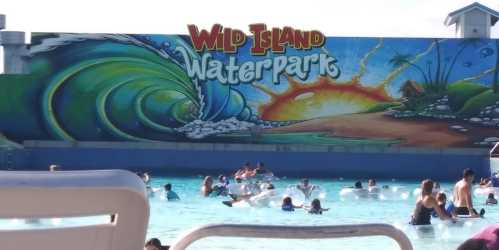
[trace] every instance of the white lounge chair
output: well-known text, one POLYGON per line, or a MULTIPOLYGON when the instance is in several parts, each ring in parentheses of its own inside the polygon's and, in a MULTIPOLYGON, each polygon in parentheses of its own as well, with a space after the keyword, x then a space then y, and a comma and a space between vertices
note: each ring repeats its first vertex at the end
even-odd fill
POLYGON ((26 172, 0 171, 0 218, 54 218, 75 217, 99 215, 116 215, 114 222, 109 221, 102 224, 81 226, 24 230, 0 229, 0 250, 34 249, 45 250, 141 250, 145 241, 149 217, 149 206, 144 183, 133 173, 121 170, 103 170, 99 171, 26 172))

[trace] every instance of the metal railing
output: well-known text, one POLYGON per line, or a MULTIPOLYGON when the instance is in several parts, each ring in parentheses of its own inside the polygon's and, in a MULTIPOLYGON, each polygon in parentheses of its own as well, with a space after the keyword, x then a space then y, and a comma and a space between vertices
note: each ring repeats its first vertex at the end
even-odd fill
POLYGON ((407 236, 400 230, 388 224, 369 224, 347 225, 323 226, 287 226, 265 225, 210 224, 196 228, 179 237, 171 246, 169 250, 183 250, 196 241, 208 237, 240 237, 263 238, 294 239, 315 239, 338 238, 374 236, 385 236, 394 239, 398 244, 401 250, 413 250, 412 244, 407 236))

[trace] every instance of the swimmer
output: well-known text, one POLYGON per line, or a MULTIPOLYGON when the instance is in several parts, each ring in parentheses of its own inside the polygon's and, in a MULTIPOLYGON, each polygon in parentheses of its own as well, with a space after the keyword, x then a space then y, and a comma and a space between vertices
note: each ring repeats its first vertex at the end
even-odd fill
POLYGON ((49 166, 49 171, 52 172, 61 171, 62 169, 63 168, 59 165, 53 164, 49 166))
POLYGON ((378 193, 380 191, 379 187, 378 187, 375 179, 369 179, 368 182, 368 190, 370 193, 374 193, 373 199, 374 198, 378 198, 379 197, 375 194, 378 193))
POLYGON ((416 201, 416 206, 413 212, 410 224, 415 225, 431 225, 431 215, 434 209, 440 219, 445 220, 450 220, 454 221, 453 218, 445 214, 445 213, 438 204, 437 200, 436 200, 432 194, 433 188, 433 181, 427 179, 421 182, 421 194, 420 198, 416 201))
POLYGON ((463 171, 463 175, 461 180, 456 183, 453 192, 453 199, 454 197, 453 203, 455 207, 454 212, 455 215, 464 215, 469 216, 474 218, 482 216, 486 212, 482 209, 479 216, 477 212, 473 207, 472 197, 471 192, 471 186, 473 182, 474 178, 474 171, 468 168, 463 171))
POLYGON ((235 178, 239 178, 243 179, 251 177, 252 176, 249 176, 253 174, 253 170, 251 170, 251 166, 249 162, 246 162, 242 167, 242 168, 237 171, 236 172, 234 175, 235 178))
POLYGON ((304 193, 305 199, 309 199, 312 193, 316 188, 316 186, 309 183, 309 179, 305 178, 302 181, 302 183, 297 185, 297 189, 304 193))
MULTIPOLYGON (((437 203, 440 208, 447 216, 452 217, 452 213, 451 213, 453 206, 449 206, 449 208, 446 208, 446 206, 447 198, 445 193, 439 192, 436 196, 437 203)), ((435 210, 434 210, 432 214, 433 217, 438 217, 438 215, 435 210)))
POLYGON ((282 202, 281 210, 282 209, 284 211, 291 212, 295 210, 295 208, 300 208, 304 207, 302 205, 298 206, 294 205, 292 202, 292 201, 291 197, 285 197, 282 202))
POLYGON ((356 181, 353 188, 356 189, 363 189, 362 182, 360 181, 356 181))
POLYGON ((156 238, 151 238, 153 239, 150 239, 145 243, 144 250, 167 250, 171 247, 167 246, 162 246, 161 242, 160 240, 156 238))
POLYGON ((219 181, 213 188, 216 193, 217 196, 226 196, 227 194, 227 187, 229 183, 229 182, 225 176, 224 175, 220 175, 218 178, 218 182, 219 181))
POLYGON ((256 168, 254 170, 255 175, 261 174, 265 174, 269 172, 270 171, 266 170, 263 162, 257 162, 256 168))
POLYGON ((311 203, 311 204, 310 208, 306 208, 308 209, 308 213, 313 214, 322 214, 323 211, 327 211, 330 209, 326 208, 322 208, 321 205, 320 200, 318 199, 314 199, 311 203))
POLYGON ((203 181, 202 188, 201 186, 201 191, 204 197, 208 197, 213 191, 213 178, 210 176, 206 176, 203 181))
POLYGON ((495 193, 490 193, 489 192, 488 197, 486 201, 486 205, 497 205, 498 203, 497 199, 495 199, 494 194, 495 193))
POLYGON ((146 185, 148 185, 150 181, 150 176, 148 172, 139 173, 141 172, 137 173, 137 174, 143 181, 146 185))
POLYGON ((172 185, 169 183, 168 183, 164 185, 165 195, 166 199, 169 201, 180 200, 180 199, 176 192, 172 191, 172 185))

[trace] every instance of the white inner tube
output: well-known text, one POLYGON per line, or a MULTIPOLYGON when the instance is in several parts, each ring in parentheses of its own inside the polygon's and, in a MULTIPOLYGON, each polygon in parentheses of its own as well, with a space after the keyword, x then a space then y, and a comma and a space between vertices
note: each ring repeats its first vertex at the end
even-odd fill
POLYGON ((384 187, 374 186, 375 187, 370 187, 366 189, 346 188, 341 189, 340 194, 341 199, 363 199, 367 198, 385 200, 400 200, 398 199, 406 200, 410 195, 409 191, 406 188, 399 186, 384 187))
POLYGON ((493 193, 495 197, 499 196, 499 188, 495 187, 488 187, 486 188, 476 188, 474 191, 474 195, 477 196, 482 197, 486 197, 491 193, 493 193))

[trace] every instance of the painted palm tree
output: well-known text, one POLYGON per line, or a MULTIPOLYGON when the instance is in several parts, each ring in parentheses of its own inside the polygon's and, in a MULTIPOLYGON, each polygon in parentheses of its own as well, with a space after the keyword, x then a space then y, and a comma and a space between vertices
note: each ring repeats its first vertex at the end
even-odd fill
POLYGON ((447 68, 442 76, 442 83, 448 84, 450 76, 456 63, 458 59, 464 51, 468 46, 472 45, 475 47, 479 46, 479 45, 484 42, 480 39, 476 38, 466 38, 468 39, 463 39, 459 44, 459 48, 452 58, 450 62, 450 64, 448 68, 447 68))
POLYGON ((426 84, 430 83, 427 75, 421 67, 411 62, 411 60, 413 56, 410 54, 401 54, 397 52, 396 53, 389 61, 390 64, 395 68, 397 68, 405 64, 409 65, 415 69, 420 73, 424 80, 425 85, 426 84))

